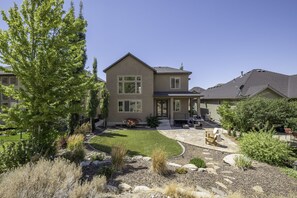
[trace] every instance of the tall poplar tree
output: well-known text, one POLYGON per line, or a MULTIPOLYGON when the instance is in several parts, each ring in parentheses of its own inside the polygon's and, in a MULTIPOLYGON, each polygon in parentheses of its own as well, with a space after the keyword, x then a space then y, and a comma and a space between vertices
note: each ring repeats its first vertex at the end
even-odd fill
MULTIPOLYGON (((77 35, 86 31, 86 21, 75 17, 73 7, 67 12, 63 10, 64 0, 24 0, 20 8, 16 4, 7 13, 1 12, 3 20, 8 24, 8 30, 0 30, 0 63, 11 66, 11 72, 16 75, 23 87, 14 90, 13 86, 0 85, 0 92, 21 102, 7 109, 3 109, 0 115, 0 119, 6 123, 1 127, 10 128, 15 128, 20 131, 29 131, 32 135, 32 139, 39 153, 44 154, 52 145, 56 134, 55 125, 60 119, 65 119, 69 113, 73 113, 78 112, 69 105, 71 101, 80 100, 85 97, 86 91, 90 89, 90 82, 84 72, 76 73, 76 71, 82 67, 84 56, 85 41, 77 39, 77 35)), ((7 71, 3 66, 1 70, 7 71)))
MULTIPOLYGON (((95 128, 95 126, 94 119, 96 115, 98 106, 99 104, 99 91, 98 87, 94 87, 96 88, 90 90, 89 100, 88 105, 88 114, 89 116, 92 129, 93 132, 95 128)), ((93 67, 93 73, 92 73, 94 81, 94 85, 96 83, 100 83, 98 82, 97 71, 97 60, 98 59, 94 58, 93 67)))

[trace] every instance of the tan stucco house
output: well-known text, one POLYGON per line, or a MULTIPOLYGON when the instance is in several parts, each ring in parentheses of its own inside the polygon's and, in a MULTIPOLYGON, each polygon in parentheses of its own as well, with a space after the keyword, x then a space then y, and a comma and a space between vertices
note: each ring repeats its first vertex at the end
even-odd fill
MULTIPOLYGON (((172 125, 175 121, 186 120, 190 117, 189 109, 192 105, 192 100, 197 97, 199 102, 200 94, 193 93, 188 91, 189 79, 191 72, 170 67, 152 67, 130 53, 128 53, 104 70, 106 74, 106 86, 110 93, 109 110, 109 115, 107 121, 109 126, 120 124, 127 118, 134 118, 139 119, 142 124, 146 124, 146 117, 151 115, 159 117, 163 119, 169 119, 172 125)), ((195 111, 200 112, 199 104, 195 111)))

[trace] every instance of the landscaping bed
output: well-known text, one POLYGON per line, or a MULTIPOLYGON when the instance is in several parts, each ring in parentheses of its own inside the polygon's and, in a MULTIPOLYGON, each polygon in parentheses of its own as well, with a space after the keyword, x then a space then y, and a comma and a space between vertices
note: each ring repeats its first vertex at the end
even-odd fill
MULTIPOLYGON (((263 163, 254 163, 253 168, 243 171, 229 165, 223 162, 223 159, 228 153, 201 148, 186 144, 184 144, 186 151, 182 156, 171 158, 167 161, 182 165, 187 164, 194 157, 199 157, 205 160, 207 167, 209 170, 201 172, 197 171, 190 171, 186 174, 173 173, 176 167, 172 166, 168 166, 172 172, 167 176, 162 176, 152 172, 151 169, 151 162, 140 158, 127 158, 125 167, 122 172, 116 172, 108 182, 108 185, 117 186, 121 183, 126 183, 133 187, 143 185, 152 188, 161 187, 172 182, 184 185, 185 186, 190 187, 194 190, 200 190, 202 188, 211 193, 216 194, 220 193, 239 192, 246 197, 268 197, 273 196, 278 197, 282 196, 287 197, 289 193, 293 198, 297 193, 297 180, 289 177, 280 171, 278 167, 271 166, 263 163), (263 192, 256 192, 263 190, 263 192)), ((88 167, 83 167, 84 175, 89 178, 98 173, 96 169, 99 167, 91 165, 88 167)), ((129 193, 119 195, 119 197, 128 197, 132 195, 129 193)))

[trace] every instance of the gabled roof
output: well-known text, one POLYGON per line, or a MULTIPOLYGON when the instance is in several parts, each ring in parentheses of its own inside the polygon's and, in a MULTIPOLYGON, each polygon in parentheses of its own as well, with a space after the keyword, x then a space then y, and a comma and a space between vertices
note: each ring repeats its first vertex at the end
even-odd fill
POLYGON ((154 67, 154 70, 155 68, 157 74, 191 74, 192 72, 184 70, 179 69, 166 66, 157 66, 159 67, 154 67))
POLYGON ((0 66, 2 68, 4 68, 0 70, 0 75, 13 75, 13 73, 11 72, 7 72, 13 68, 11 66, 3 67, 5 66, 0 66))
POLYGON ((241 76, 238 77, 224 84, 219 85, 208 89, 201 93, 204 95, 203 99, 237 99, 255 96, 266 89, 269 89, 283 97, 293 98, 297 98, 297 90, 296 86, 297 82, 297 75, 291 76, 286 75, 269 71, 258 69, 254 69, 241 76))
POLYGON ((190 89, 190 92, 197 93, 201 93, 206 90, 200 87, 192 87, 194 88, 190 89))
POLYGON ((135 56, 129 52, 130 53, 128 53, 124 56, 109 66, 103 70, 105 72, 114 66, 118 63, 125 59, 125 58, 129 57, 129 56, 133 58, 144 65, 145 66, 155 72, 156 72, 155 69, 150 66, 135 56))

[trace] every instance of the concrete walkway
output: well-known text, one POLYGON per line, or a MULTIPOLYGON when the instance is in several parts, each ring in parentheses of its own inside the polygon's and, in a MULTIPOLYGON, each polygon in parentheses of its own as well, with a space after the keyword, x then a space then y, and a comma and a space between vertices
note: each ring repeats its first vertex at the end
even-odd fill
MULTIPOLYGON (((161 123, 157 129, 160 133, 169 138, 173 139, 193 145, 209 149, 217 150, 219 151, 231 153, 237 153, 239 150, 238 145, 232 141, 222 133, 221 134, 222 140, 223 141, 219 142, 219 146, 215 146, 206 144, 205 141, 205 129, 196 129, 192 128, 188 129, 176 128, 171 128, 171 127, 168 120, 168 122, 162 120, 161 123)), ((208 127, 210 128, 206 128, 207 130, 211 130, 214 128, 208 127)))

